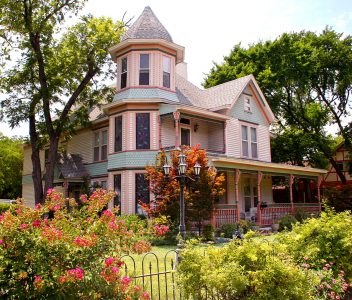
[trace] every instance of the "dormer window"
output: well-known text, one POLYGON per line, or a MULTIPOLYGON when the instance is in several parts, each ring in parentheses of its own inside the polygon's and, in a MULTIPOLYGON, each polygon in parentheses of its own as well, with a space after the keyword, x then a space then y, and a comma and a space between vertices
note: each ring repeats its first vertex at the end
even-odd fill
POLYGON ((171 63, 171 59, 169 57, 163 56, 163 87, 168 88, 170 88, 170 75, 171 63))
POLYGON ((251 105, 251 98, 247 96, 244 99, 244 111, 247 112, 252 112, 251 105))
POLYGON ((122 89, 126 87, 127 85, 127 57, 123 57, 125 58, 122 58, 121 63, 121 79, 120 88, 122 89))
POLYGON ((149 54, 140 54, 140 59, 139 78, 139 85, 149 85, 149 75, 150 71, 149 66, 149 54))

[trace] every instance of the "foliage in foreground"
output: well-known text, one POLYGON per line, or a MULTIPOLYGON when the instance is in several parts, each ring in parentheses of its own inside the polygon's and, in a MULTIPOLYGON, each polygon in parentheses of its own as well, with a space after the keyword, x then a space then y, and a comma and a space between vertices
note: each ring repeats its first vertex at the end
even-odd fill
POLYGON ((349 282, 352 282, 352 216, 350 212, 335 213, 334 211, 326 208, 326 211, 322 213, 320 218, 312 218, 307 220, 301 225, 294 225, 291 232, 279 235, 280 241, 287 246, 288 251, 294 258, 296 262, 309 264, 312 268, 321 269, 328 263, 336 276, 341 270, 344 271, 349 282))
MULTIPOLYGON (((103 210, 115 194, 98 189, 87 199, 86 195, 81 196, 81 204, 78 206, 74 199, 63 199, 62 195, 53 190, 49 190, 45 204, 32 209, 19 204, 16 210, 9 210, 0 215, 0 296, 8 298, 33 299, 61 298, 72 299, 108 298, 123 299, 130 297, 130 299, 149 299, 148 293, 144 292, 140 286, 133 286, 130 278, 124 276, 120 270, 123 264, 119 259, 122 253, 128 251, 140 253, 150 249, 150 245, 146 238, 151 234, 145 223, 123 217, 117 217, 111 210, 103 210)), ((157 233, 158 226, 154 226, 152 231, 157 233)))
POLYGON ((342 299, 352 281, 352 217, 350 212, 338 213, 328 209, 320 218, 314 218, 306 220, 301 224, 294 224, 291 232, 286 231, 277 235, 276 239, 272 241, 255 238, 251 238, 252 234, 247 234, 245 241, 235 241, 222 248, 197 249, 191 245, 183 252, 182 261, 178 269, 180 282, 186 294, 191 295, 199 299, 205 299, 205 290, 212 291, 223 299, 342 299))

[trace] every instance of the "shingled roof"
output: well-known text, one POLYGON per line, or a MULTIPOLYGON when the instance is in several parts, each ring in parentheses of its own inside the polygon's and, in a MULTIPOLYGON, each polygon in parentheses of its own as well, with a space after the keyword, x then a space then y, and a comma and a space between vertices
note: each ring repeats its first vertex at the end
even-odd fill
POLYGON ((232 105, 233 100, 237 98, 249 82, 249 81, 254 76, 250 75, 240 78, 206 89, 201 89, 191 83, 180 75, 176 75, 176 89, 195 106, 202 107, 208 109, 219 107, 226 105, 232 105))
POLYGON ((62 153, 64 154, 59 154, 59 156, 57 162, 57 166, 59 170, 61 179, 62 178, 81 178, 88 175, 88 174, 82 161, 82 157, 80 155, 76 154, 62 153))
POLYGON ((142 13, 126 33, 122 36, 121 41, 129 39, 161 39, 165 40, 169 42, 173 42, 171 36, 155 15, 149 6, 146 6, 142 13))

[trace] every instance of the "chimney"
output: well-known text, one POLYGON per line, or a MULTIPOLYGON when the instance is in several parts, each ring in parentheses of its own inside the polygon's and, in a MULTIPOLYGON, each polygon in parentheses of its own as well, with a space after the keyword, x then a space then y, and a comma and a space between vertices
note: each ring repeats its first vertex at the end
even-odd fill
POLYGON ((187 63, 183 62, 176 64, 176 73, 186 79, 187 79, 188 75, 187 77, 187 63))

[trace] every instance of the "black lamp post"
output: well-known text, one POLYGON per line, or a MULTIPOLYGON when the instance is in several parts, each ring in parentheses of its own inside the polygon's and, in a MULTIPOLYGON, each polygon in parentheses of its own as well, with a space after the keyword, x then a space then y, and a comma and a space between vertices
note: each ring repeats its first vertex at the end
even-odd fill
MULTIPOLYGON (((184 241, 186 237, 185 216, 184 192, 185 184, 187 179, 194 181, 194 179, 186 175, 187 165, 185 161, 185 156, 181 149, 180 151, 181 151, 178 158, 179 160, 178 172, 178 176, 173 177, 176 178, 180 183, 180 219, 179 232, 182 239, 184 241)), ((195 179, 198 179, 199 177, 201 166, 197 161, 196 163, 193 168, 194 168, 195 179)), ((166 162, 163 167, 165 177, 168 177, 170 172, 171 166, 166 162)), ((181 244, 182 243, 178 244, 178 255, 181 248, 181 244)))

